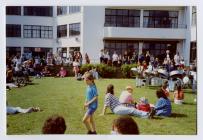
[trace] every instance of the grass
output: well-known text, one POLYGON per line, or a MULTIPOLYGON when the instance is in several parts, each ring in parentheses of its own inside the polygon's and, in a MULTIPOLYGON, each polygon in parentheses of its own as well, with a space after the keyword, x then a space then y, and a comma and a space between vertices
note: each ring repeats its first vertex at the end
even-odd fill
MULTIPOLYGON (((66 78, 54 78, 50 77, 50 78, 37 79, 33 79, 33 85, 30 85, 20 88, 13 89, 7 92, 7 100, 9 105, 14 106, 19 106, 25 108, 32 106, 38 106, 44 111, 25 114, 7 115, 7 134, 11 135, 14 134, 41 134, 41 129, 46 118, 51 115, 56 114, 62 115, 65 119, 68 127, 65 134, 86 134, 86 130, 84 126, 81 121, 84 114, 83 106, 85 98, 85 94, 86 86, 83 81, 77 81, 70 77, 66 78)), ((176 105, 172 102, 172 111, 173 113, 171 117, 163 118, 165 117, 157 117, 151 120, 134 117, 133 118, 137 123, 139 127, 141 135, 149 135, 153 134, 158 135, 197 135, 197 106, 194 100, 194 96, 189 89, 185 94, 185 105, 176 105)), ((112 123, 113 120, 118 117, 118 116, 111 113, 110 108, 105 116, 98 116, 101 112, 103 107, 104 97, 107 85, 111 83, 115 86, 115 93, 118 98, 120 94, 126 85, 135 85, 134 80, 132 79, 102 79, 95 82, 97 86, 99 95, 99 106, 97 110, 94 115, 96 123, 97 131, 100 134, 110 134, 112 123)), ((148 98, 150 103, 155 103, 157 99, 155 95, 155 89, 145 88, 147 87, 137 88, 134 87, 134 95, 135 99, 139 99, 140 97, 144 96, 148 98)))

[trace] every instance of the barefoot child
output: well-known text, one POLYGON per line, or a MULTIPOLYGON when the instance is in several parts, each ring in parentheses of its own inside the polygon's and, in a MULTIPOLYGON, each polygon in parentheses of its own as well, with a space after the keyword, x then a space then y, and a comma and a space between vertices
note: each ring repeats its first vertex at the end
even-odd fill
POLYGON ((86 94, 86 100, 84 106, 86 109, 87 107, 87 112, 85 114, 83 118, 83 120, 82 120, 86 127, 88 131, 87 134, 96 134, 95 121, 94 123, 93 115, 97 108, 98 104, 98 97, 97 90, 96 86, 94 82, 94 79, 91 73, 87 72, 84 76, 84 80, 87 85, 86 94))

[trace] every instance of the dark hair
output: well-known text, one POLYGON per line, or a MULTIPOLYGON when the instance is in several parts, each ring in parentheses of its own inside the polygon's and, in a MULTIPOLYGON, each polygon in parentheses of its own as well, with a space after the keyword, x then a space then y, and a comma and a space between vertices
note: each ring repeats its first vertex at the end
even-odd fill
POLYGON ((165 99, 167 99, 167 96, 165 95, 163 90, 161 89, 160 89, 156 91, 156 94, 157 98, 161 98, 161 97, 165 99))
POLYGON ((162 86, 162 87, 166 88, 168 86, 168 82, 169 81, 165 80, 162 86))
POLYGON ((114 86, 111 84, 110 83, 107 87, 106 95, 108 93, 109 93, 113 95, 114 95, 114 86))
POLYGON ((135 135, 137 134, 138 136, 139 132, 139 129, 136 122, 131 118, 133 117, 127 116, 121 116, 119 117, 113 121, 113 128, 116 127, 118 131, 118 133, 123 134, 131 134, 129 135, 135 134, 135 135))
POLYGON ((182 86, 180 85, 178 85, 177 88, 178 92, 182 90, 182 86))
POLYGON ((44 125, 42 129, 42 133, 45 134, 64 134, 64 133, 66 129, 66 125, 65 121, 63 117, 56 115, 54 115, 50 117, 44 122, 44 125))

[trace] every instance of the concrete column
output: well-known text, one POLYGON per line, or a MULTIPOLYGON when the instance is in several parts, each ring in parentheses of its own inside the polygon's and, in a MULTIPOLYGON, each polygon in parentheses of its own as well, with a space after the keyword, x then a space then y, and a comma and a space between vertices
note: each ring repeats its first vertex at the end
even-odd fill
POLYGON ((24 14, 24 9, 22 5, 21 7, 21 16, 25 15, 24 14))
POLYGON ((139 53, 138 54, 140 55, 142 53, 143 43, 144 42, 139 42, 139 53))
POLYGON ((179 41, 177 44, 176 52, 179 52, 180 55, 183 56, 183 41, 179 41))
POLYGON ((57 52, 57 47, 59 47, 59 42, 57 38, 57 6, 53 6, 53 41, 54 39, 52 47, 53 49, 53 54, 56 54, 57 52))
POLYGON ((189 6, 188 5, 185 9, 186 21, 187 26, 186 35, 186 39, 184 41, 183 52, 183 56, 185 61, 185 65, 188 66, 189 66, 190 58, 190 49, 191 33, 191 15, 192 17, 191 12, 192 8, 189 6))
POLYGON ((21 57, 24 52, 24 48, 25 47, 21 46, 21 57))
POLYGON ((142 8, 140 11, 140 28, 143 28, 143 16, 144 10, 142 8))

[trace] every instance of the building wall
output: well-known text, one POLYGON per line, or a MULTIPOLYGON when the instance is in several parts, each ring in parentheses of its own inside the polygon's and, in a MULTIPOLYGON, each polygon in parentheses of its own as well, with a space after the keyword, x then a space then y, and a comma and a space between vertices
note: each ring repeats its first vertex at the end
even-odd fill
MULTIPOLYGON (((84 56, 86 52, 89 55, 91 62, 95 63, 99 61, 99 54, 100 50, 104 48, 103 39, 121 39, 144 40, 179 41, 177 45, 177 51, 185 58, 187 66, 189 64, 190 48, 190 42, 196 40, 196 26, 191 26, 191 7, 170 7, 166 6, 162 7, 152 7, 148 6, 142 7, 122 7, 124 9, 129 9, 133 8, 141 11, 140 26, 139 28, 117 27, 104 27, 105 19, 105 6, 87 6, 81 7, 81 12, 77 13, 69 14, 61 16, 57 16, 57 7, 53 6, 53 17, 24 16, 14 16, 6 15, 6 24, 21 24, 21 28, 22 38, 11 38, 7 37, 6 42, 8 47, 9 46, 34 47, 48 47, 53 48, 55 54, 58 47, 80 47, 81 52, 84 56), (143 10, 172 10, 179 11, 178 23, 180 27, 183 25, 187 25, 187 29, 185 28, 178 28, 174 29, 170 28, 143 28, 143 10), (39 39, 33 38, 29 39, 27 38, 23 38, 23 25, 38 25, 53 26, 53 39, 39 39), (81 22, 81 29, 80 36, 69 37, 69 33, 66 37, 61 38, 57 38, 57 26, 67 24, 67 34, 69 31, 69 24, 81 22)), ((107 7, 117 9, 122 8, 120 7, 107 7)), ((139 44, 141 44, 142 40, 139 44)))
POLYGON ((55 18, 51 17, 33 16, 23 16, 23 7, 21 7, 21 17, 20 15, 16 16, 12 15, 7 15, 6 18, 6 24, 20 24, 21 26, 21 37, 7 37, 6 40, 6 44, 7 46, 11 46, 16 47, 14 46, 21 47, 22 53, 23 51, 23 47, 36 47, 53 48, 56 46, 55 43, 55 35, 54 37, 55 31, 55 27, 54 29, 55 22, 55 18), (36 25, 49 26, 53 26, 53 39, 35 38, 24 38, 23 35, 23 26, 26 25, 36 25))
MULTIPOLYGON (((67 37, 58 38, 57 41, 57 47, 61 47, 69 49, 67 48, 71 47, 81 47, 81 41, 80 37, 82 33, 82 29, 80 35, 78 36, 69 37, 69 24, 76 23, 80 23, 81 25, 82 19, 82 14, 80 11, 79 13, 75 13, 64 15, 60 15, 56 17, 57 26, 58 25, 62 25, 66 24, 67 26, 67 37)), ((68 51, 67 52, 68 54, 68 51)))
POLYGON ((82 29, 83 34, 82 32, 81 40, 82 44, 81 49, 83 56, 86 52, 90 58, 90 60, 92 63, 99 62, 99 54, 100 50, 104 47, 103 42, 104 23, 105 13, 105 8, 101 6, 85 6, 83 10, 82 29))

